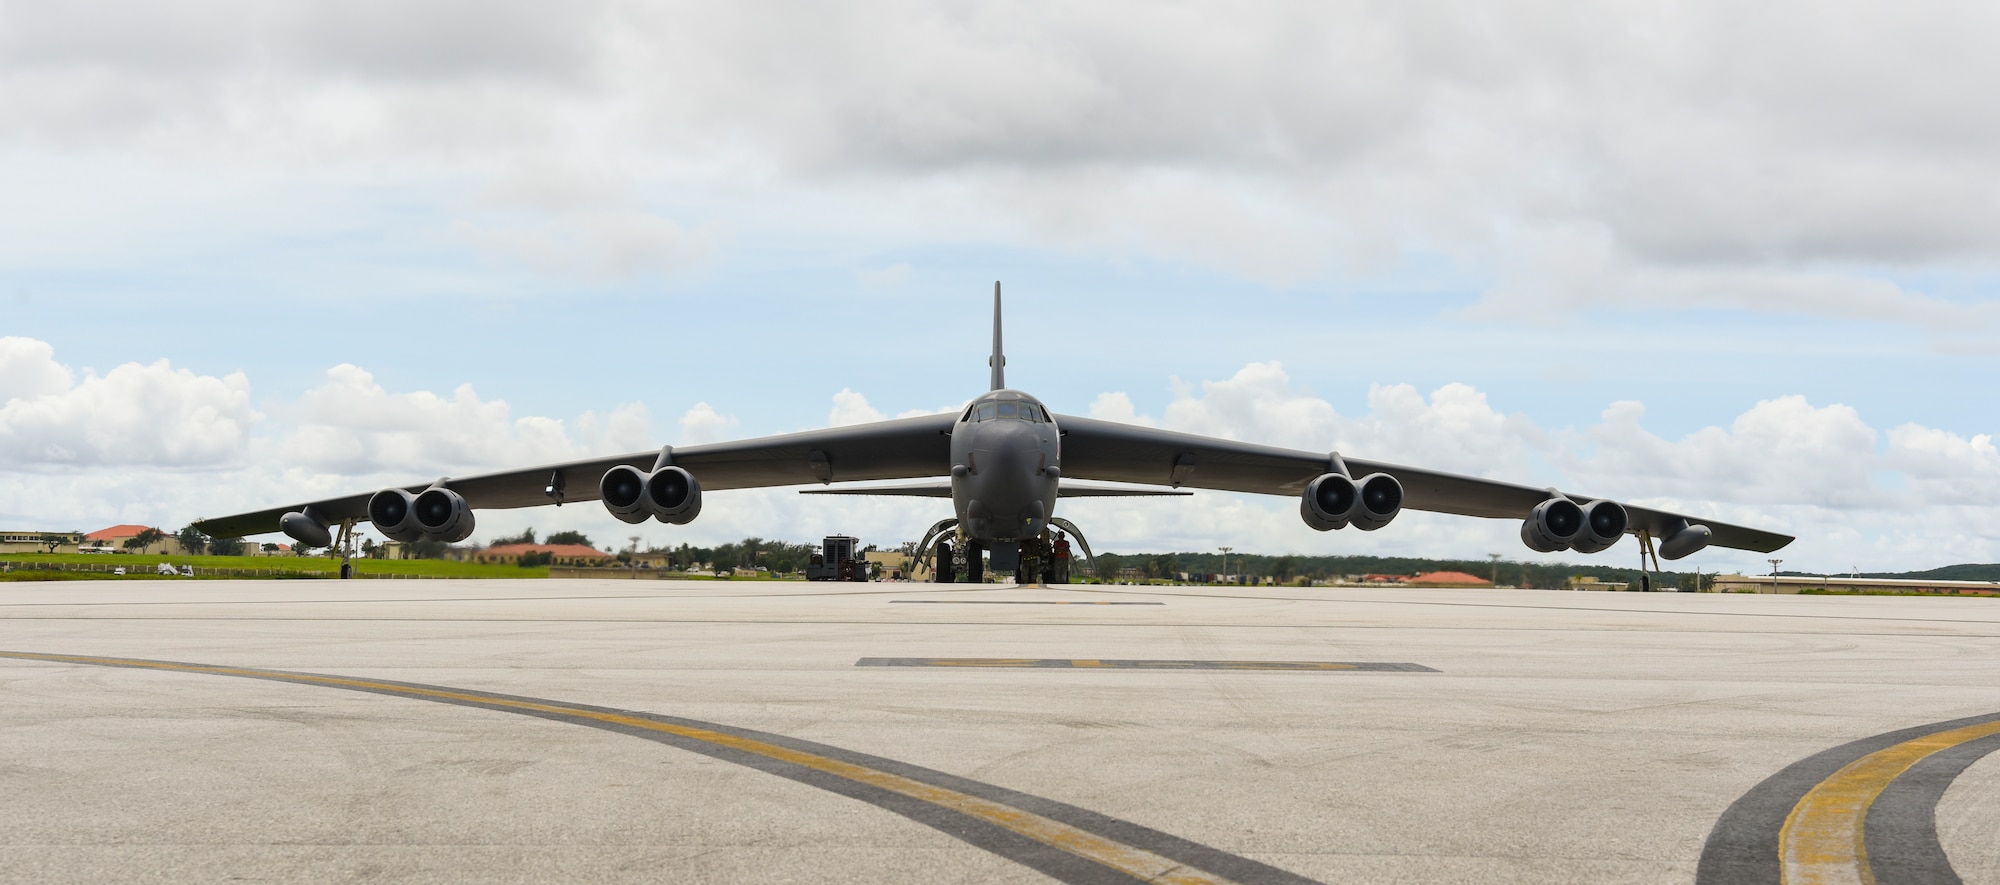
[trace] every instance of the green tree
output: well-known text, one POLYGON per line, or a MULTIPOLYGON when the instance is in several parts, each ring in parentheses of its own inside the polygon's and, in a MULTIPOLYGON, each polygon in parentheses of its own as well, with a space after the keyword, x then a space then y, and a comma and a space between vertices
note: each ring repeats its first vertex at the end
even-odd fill
POLYGON ((489 546, 500 546, 516 544, 527 544, 531 545, 536 543, 535 532, 531 526, 518 535, 499 537, 494 539, 489 546))
POLYGON ((168 537, 165 533, 156 528, 147 527, 122 544, 127 549, 136 549, 143 552, 152 545, 158 543, 168 537))
POLYGON ((1106 554, 1095 556, 1095 578, 1101 583, 1110 583, 1118 580, 1123 564, 1123 558, 1116 554, 1106 554))
POLYGON ((572 530, 554 532, 547 537, 545 543, 552 545, 563 544, 575 544, 585 546, 593 546, 589 538, 583 532, 572 530))
POLYGON ((190 525, 182 529, 176 534, 176 538, 185 553, 189 555, 200 555, 206 551, 211 539, 201 531, 190 525))
POLYGON ((208 543, 208 552, 213 555, 222 556, 239 556, 243 554, 245 543, 241 538, 215 538, 208 543))
POLYGON ((449 547, 445 542, 427 539, 421 539, 404 544, 405 557, 412 559, 443 559, 449 547))
POLYGON ((364 538, 360 547, 360 552, 364 558, 377 558, 377 553, 380 547, 373 538, 364 538))
POLYGON ((279 545, 272 542, 266 542, 261 545, 261 550, 266 554, 274 554, 279 551, 279 545))
POLYGON ((1293 555, 1286 555, 1278 558, 1271 563, 1269 575, 1281 582, 1288 582, 1298 571, 1298 558, 1293 555))
POLYGON ((39 540, 40 545, 48 548, 49 553, 53 554, 65 543, 67 543, 67 538, 61 535, 50 533, 44 533, 39 540))

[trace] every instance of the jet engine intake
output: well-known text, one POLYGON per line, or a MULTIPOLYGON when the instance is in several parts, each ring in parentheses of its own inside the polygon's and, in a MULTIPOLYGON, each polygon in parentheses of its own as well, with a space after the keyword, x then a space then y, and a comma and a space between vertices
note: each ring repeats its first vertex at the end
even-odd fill
POLYGON ((393 488, 380 491, 371 496, 367 505, 367 514, 374 527, 388 539, 406 543, 418 541, 424 537, 424 530, 416 523, 414 502, 416 496, 403 489, 393 488))
POLYGON ((1583 527, 1571 544, 1571 549, 1583 554, 1594 554, 1609 548, 1623 536, 1629 524, 1628 515, 1624 507, 1617 502, 1601 499, 1582 506, 1583 527))
POLYGON ((636 524, 644 521, 652 515, 645 505, 644 494, 646 474, 631 465, 617 465, 608 470, 599 481, 599 497, 611 515, 625 523, 636 524))
POLYGON ((455 543, 464 540, 472 534, 476 521, 470 507, 461 495, 448 489, 433 487, 415 496, 411 509, 416 523, 427 539, 455 543))
POLYGON ((1338 473, 1326 473, 1308 483, 1302 496, 1301 515, 1304 522, 1316 531, 1329 531, 1353 525, 1365 531, 1372 531, 1384 527, 1399 514, 1403 500, 1403 489, 1393 476, 1380 473, 1368 475, 1357 481, 1338 473))
POLYGON ((1584 530, 1585 519, 1582 508, 1568 498, 1554 497, 1536 505, 1522 525, 1521 537, 1526 546, 1538 552, 1549 553, 1569 549, 1584 530))
POLYGON ((685 469, 670 465, 660 468, 647 477, 645 484, 645 496, 648 507, 660 522, 676 525, 684 525, 694 520, 701 510, 702 498, 699 482, 685 469))
POLYGON ((1376 473, 1364 477, 1358 482, 1360 507, 1352 522, 1354 526, 1365 531, 1374 531, 1387 525, 1399 514, 1404 498, 1403 490, 1398 480, 1388 474, 1376 473))
POLYGON ((613 516, 629 524, 637 524, 651 517, 668 524, 683 525, 694 520, 701 510, 701 489, 698 481, 685 469, 675 466, 665 466, 649 474, 629 465, 617 465, 606 472, 599 483, 600 498, 613 516))
POLYGON ((1305 487, 1301 503, 1301 515, 1304 522, 1314 530, 1323 532, 1344 528, 1351 523, 1361 508, 1360 490, 1351 478, 1337 473, 1327 473, 1315 478, 1305 487))

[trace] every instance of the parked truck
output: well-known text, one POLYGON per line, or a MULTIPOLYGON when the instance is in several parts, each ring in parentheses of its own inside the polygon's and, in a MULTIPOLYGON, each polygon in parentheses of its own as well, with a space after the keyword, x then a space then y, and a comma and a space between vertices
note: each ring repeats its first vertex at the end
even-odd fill
POLYGON ((859 539, 851 536, 828 536, 823 539, 822 551, 811 556, 806 568, 806 578, 811 581, 864 581, 868 579, 867 562, 859 556, 859 539))

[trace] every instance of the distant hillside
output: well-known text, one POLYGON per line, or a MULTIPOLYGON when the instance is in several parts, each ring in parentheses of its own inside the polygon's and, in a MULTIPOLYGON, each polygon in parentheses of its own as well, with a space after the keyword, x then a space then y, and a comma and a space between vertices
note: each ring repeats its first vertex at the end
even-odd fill
POLYGON ((1926 580, 2000 581, 2000 564, 1959 564, 1921 571, 1894 573, 1861 573, 1861 577, 1893 579, 1926 580))

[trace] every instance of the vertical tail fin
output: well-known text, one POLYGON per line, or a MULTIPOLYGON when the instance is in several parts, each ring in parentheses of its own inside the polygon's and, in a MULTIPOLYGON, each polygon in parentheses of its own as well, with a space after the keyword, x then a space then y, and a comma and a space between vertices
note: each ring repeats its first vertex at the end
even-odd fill
POLYGON ((999 390, 1005 388, 1004 371, 1006 361, 1003 351, 1002 340, 1001 283, 996 280, 994 292, 993 348, 989 363, 991 367, 991 390, 999 390))

